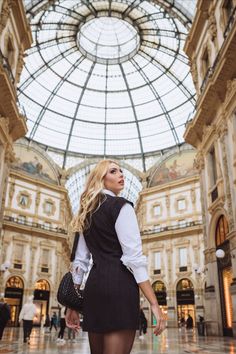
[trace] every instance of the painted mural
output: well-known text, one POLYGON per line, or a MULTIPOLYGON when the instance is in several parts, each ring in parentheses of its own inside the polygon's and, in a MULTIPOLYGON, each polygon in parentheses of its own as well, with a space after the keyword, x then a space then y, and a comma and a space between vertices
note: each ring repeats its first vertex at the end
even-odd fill
POLYGON ((184 151, 177 154, 172 155, 161 163, 157 168, 150 180, 149 187, 152 187, 160 184, 165 183, 181 178, 197 174, 197 172, 194 166, 194 159, 196 155, 195 151, 184 151))
POLYGON ((52 167, 48 161, 36 151, 32 149, 33 148, 29 149, 25 146, 19 145, 15 145, 14 148, 16 159, 14 163, 13 162, 13 167, 16 169, 22 170, 36 177, 41 178, 47 180, 51 182, 56 180, 55 172, 54 172, 52 167))

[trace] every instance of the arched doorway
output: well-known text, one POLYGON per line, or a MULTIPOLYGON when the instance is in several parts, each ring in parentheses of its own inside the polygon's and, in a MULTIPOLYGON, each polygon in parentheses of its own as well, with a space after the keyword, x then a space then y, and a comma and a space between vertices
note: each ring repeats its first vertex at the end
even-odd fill
MULTIPOLYGON (((160 307, 163 311, 166 316, 166 321, 167 319, 167 301, 166 297, 167 293, 166 292, 166 288, 165 284, 161 281, 157 280, 159 281, 155 281, 152 285, 152 287, 154 291, 158 302, 160 307)), ((152 316, 152 325, 156 326, 156 320, 154 316, 152 316)))
POLYGON ((229 242, 226 238, 229 231, 228 222, 225 216, 221 215, 218 220, 216 227, 215 238, 216 246, 216 250, 221 249, 225 252, 225 256, 222 258, 217 258, 217 262, 219 279, 219 284, 221 307, 222 317, 223 335, 228 336, 233 336, 232 324, 233 318, 233 312, 232 299, 230 289, 231 284, 233 280, 233 275, 229 242))
POLYGON ((5 301, 9 304, 11 313, 11 317, 9 322, 9 326, 18 326, 19 324, 19 315, 22 305, 22 301, 24 288, 24 284, 22 279, 17 276, 13 276, 8 279, 8 280, 6 284, 5 292, 4 297, 5 297, 5 301))
POLYGON ((47 312, 48 314, 49 308, 50 290, 50 286, 47 280, 43 279, 41 279, 36 282, 35 286, 34 295, 34 302, 37 308, 37 316, 34 321, 34 325, 39 325, 43 322, 44 324, 46 317, 47 312))
POLYGON ((195 305, 194 292, 194 288, 192 283, 190 279, 185 278, 180 280, 177 284, 176 292, 177 296, 177 319, 179 326, 181 323, 181 319, 185 318, 185 322, 190 314, 193 319, 194 326, 195 324, 195 305))

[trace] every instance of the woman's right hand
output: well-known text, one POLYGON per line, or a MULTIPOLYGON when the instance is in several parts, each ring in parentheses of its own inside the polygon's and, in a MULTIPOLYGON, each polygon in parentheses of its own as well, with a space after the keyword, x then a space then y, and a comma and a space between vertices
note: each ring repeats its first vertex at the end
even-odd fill
POLYGON ((77 331, 79 331, 80 327, 80 317, 78 312, 69 308, 67 308, 65 318, 67 327, 71 328, 77 331))
POLYGON ((162 311, 157 303, 152 305, 151 304, 151 308, 152 312, 156 319, 156 326, 154 330, 154 334, 156 335, 160 335, 166 327, 165 322, 164 316, 162 312, 162 311))

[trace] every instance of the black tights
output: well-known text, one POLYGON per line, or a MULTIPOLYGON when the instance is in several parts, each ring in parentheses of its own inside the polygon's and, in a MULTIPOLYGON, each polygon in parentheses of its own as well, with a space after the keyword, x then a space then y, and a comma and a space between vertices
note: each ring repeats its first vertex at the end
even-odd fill
POLYGON ((105 333, 89 333, 89 342, 90 346, 91 354, 130 354, 133 344, 135 336, 136 330, 122 330, 118 331, 105 333))

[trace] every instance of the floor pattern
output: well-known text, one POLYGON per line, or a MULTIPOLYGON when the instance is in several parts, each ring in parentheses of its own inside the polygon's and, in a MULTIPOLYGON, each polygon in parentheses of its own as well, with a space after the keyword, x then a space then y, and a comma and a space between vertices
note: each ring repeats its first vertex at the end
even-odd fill
MULTIPOLYGON (((136 337, 132 352, 132 354, 204 354, 236 354, 236 343, 235 338, 223 337, 200 337, 197 335, 195 330, 191 331, 184 329, 168 329, 159 337, 152 336, 152 331, 150 328, 143 339, 139 339, 138 332, 136 337)), ((0 341, 0 354, 85 354, 89 354, 90 352, 86 333, 79 333, 74 342, 67 340, 67 333, 65 333, 65 342, 57 342, 57 333, 53 332, 50 334, 44 333, 44 329, 34 328, 31 337, 30 344, 23 343, 22 332, 22 328, 6 328, 2 341, 0 341)))

